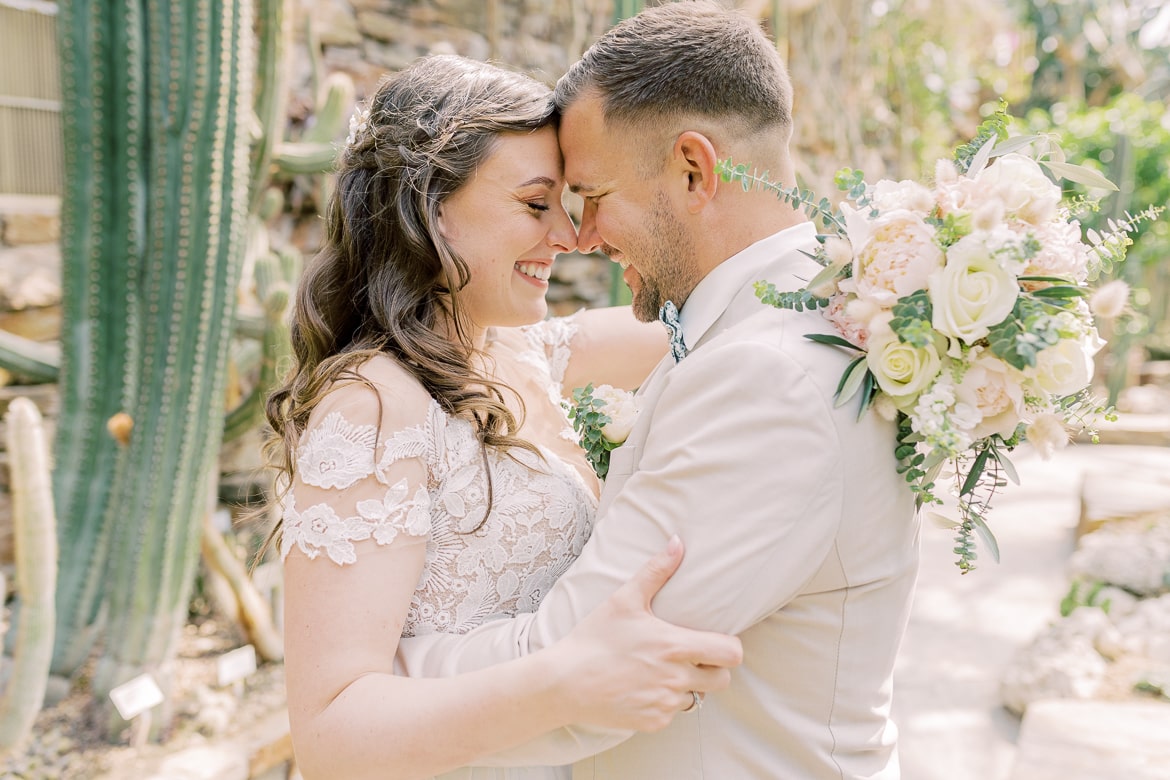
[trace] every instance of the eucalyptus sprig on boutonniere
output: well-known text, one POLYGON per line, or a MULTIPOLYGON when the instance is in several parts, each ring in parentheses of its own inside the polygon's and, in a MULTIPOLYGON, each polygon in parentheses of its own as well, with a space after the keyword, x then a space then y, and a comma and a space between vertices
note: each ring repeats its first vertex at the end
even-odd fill
POLYGON ((1091 433, 1095 417, 1111 414, 1092 396, 1093 356, 1102 345, 1095 322, 1125 310, 1130 292, 1121 281, 1094 290, 1093 282, 1123 259, 1137 225, 1159 216, 1159 207, 1109 222, 1108 234, 1082 230, 1077 214, 1096 205, 1084 198, 1066 199, 1058 182, 1065 179, 1102 191, 1118 189, 1094 169, 1069 163, 1051 136, 1007 137, 1008 114, 1002 107, 953 158, 937 162, 933 182, 893 181, 866 182, 860 172, 845 168, 836 179, 847 200, 837 211, 807 191, 780 186, 742 164, 719 161, 723 179, 767 191, 821 222, 827 232, 813 257, 824 268, 797 291, 782 291, 762 280, 755 289, 764 304, 797 310, 818 310, 836 327, 837 335, 809 334, 809 339, 845 350, 853 357, 835 391, 837 406, 859 398, 859 415, 870 408, 897 425, 897 467, 921 504, 942 504, 934 481, 948 474, 957 507, 956 563, 964 573, 975 567, 975 535, 997 561, 998 547, 985 519, 996 490, 1017 476, 1006 454, 1026 440, 1045 456, 1083 430, 1091 433))
POLYGON ((605 384, 595 387, 591 384, 574 390, 571 403, 566 402, 567 412, 588 461, 600 479, 605 479, 608 473, 611 452, 625 442, 636 420, 638 409, 632 393, 605 384))

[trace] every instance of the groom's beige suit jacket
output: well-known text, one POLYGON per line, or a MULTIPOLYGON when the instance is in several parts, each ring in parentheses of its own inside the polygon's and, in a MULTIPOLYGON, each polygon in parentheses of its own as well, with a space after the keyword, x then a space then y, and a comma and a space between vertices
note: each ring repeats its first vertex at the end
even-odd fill
POLYGON ((894 725, 890 719, 893 666, 908 616, 918 565, 918 525, 912 495, 895 469, 893 425, 872 411, 857 419, 858 400, 834 409, 833 394, 850 357, 841 349, 812 342, 804 334, 834 331, 818 312, 783 311, 762 305, 752 284, 765 278, 783 289, 797 289, 820 269, 805 253, 815 248, 815 229, 806 222, 758 242, 726 261, 700 282, 681 310, 683 333, 691 353, 677 364, 668 355, 639 390, 639 419, 625 444, 613 452, 595 529, 580 558, 546 595, 536 613, 487 623, 466 636, 425 636, 402 641, 398 669, 413 676, 447 676, 510 659, 555 643, 678 533, 685 544, 684 563, 653 601, 654 613, 676 624, 740 635, 745 659, 728 690, 709 695, 698 713, 681 714, 662 732, 630 735, 575 726, 492 758, 491 765, 576 763, 573 777, 648 780, 772 778, 898 778, 894 725))

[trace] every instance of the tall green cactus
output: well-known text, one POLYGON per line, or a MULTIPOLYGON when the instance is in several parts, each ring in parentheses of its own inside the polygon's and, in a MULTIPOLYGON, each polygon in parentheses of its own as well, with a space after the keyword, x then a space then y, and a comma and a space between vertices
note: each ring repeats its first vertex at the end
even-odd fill
POLYGON ((86 660, 102 604, 101 593, 113 516, 108 510, 120 446, 105 432, 105 420, 128 407, 139 377, 136 335, 141 306, 139 280, 144 259, 145 215, 149 208, 148 112, 142 13, 137 2, 112 3, 63 3, 58 18, 58 47, 62 71, 64 163, 70 174, 62 197, 63 317, 60 388, 61 404, 55 448, 54 495, 60 521, 61 560, 53 670, 59 674, 71 674, 86 660))
POLYGON ((222 428, 225 361, 235 307, 249 190, 248 162, 251 85, 251 0, 121 0, 109 3, 63 3, 59 21, 63 77, 64 132, 71 176, 63 202, 65 305, 62 371, 62 405, 55 487, 62 518, 62 576, 55 669, 72 673, 85 658, 90 645, 85 630, 96 625, 99 607, 108 611, 103 657, 93 680, 99 695, 142 671, 154 671, 165 688, 168 662, 185 619, 222 428), (128 444, 118 444, 104 431, 107 419, 122 410, 135 422, 128 444))
MULTIPOLYGON (((28 398, 15 398, 10 405, 6 417, 17 569, 17 589, 21 604, 21 614, 9 681, 0 700, 0 755, 22 743, 29 733, 44 700, 53 646, 55 589, 57 570, 56 524, 50 482, 50 459, 40 411, 28 398)), ((4 587, 0 584, 0 603, 4 597, 4 587)))

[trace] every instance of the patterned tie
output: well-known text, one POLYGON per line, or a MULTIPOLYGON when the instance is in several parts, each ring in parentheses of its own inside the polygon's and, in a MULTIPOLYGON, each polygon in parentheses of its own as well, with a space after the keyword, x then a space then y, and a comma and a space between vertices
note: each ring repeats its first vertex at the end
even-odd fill
POLYGON ((677 307, 672 301, 667 300, 660 309, 659 319, 666 327, 670 335, 670 342, 671 352, 677 364, 687 355, 688 351, 683 339, 683 332, 677 307))

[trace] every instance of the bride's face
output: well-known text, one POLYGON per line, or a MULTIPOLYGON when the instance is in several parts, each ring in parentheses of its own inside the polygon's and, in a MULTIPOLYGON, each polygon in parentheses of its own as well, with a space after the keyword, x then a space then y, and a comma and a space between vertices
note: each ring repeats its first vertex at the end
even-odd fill
POLYGON ((538 322, 548 314, 545 296, 555 255, 576 249, 577 233, 561 202, 564 186, 562 162, 555 129, 548 127, 529 133, 509 133, 499 136, 494 149, 470 180, 444 202, 439 212, 442 234, 456 254, 468 264, 471 281, 458 293, 461 309, 474 327, 517 326, 538 322))

